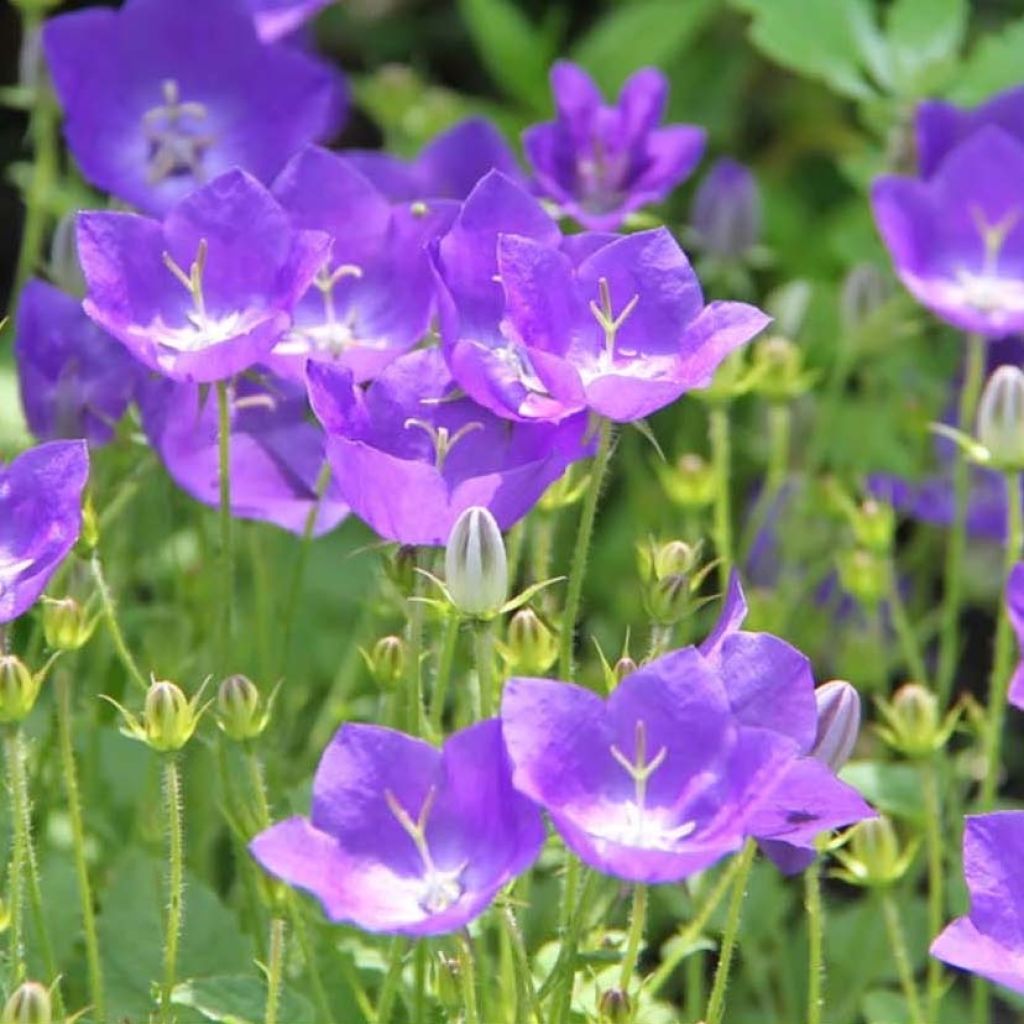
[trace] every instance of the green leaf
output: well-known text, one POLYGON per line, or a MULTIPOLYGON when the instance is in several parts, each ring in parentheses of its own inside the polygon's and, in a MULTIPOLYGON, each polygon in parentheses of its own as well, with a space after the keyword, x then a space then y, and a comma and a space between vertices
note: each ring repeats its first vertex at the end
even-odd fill
POLYGON ((593 28, 577 42, 571 52, 571 59, 583 66, 608 95, 618 90, 629 75, 640 67, 654 65, 664 67, 684 49, 719 7, 716 0, 689 0, 684 4, 676 0, 647 0, 639 3, 614 8, 602 17, 593 28))
POLYGON ((888 43, 894 87, 901 95, 915 97, 930 94, 953 67, 964 40, 968 13, 966 0, 898 0, 888 12, 886 37, 888 43))
POLYGON ((840 773, 841 778, 860 792, 862 796, 880 811, 916 824, 924 822, 924 805, 920 773, 911 765, 882 762, 854 762, 846 766, 840 773))
POLYGON ((547 81, 548 71, 557 51, 558 40, 545 35, 509 0, 458 0, 458 6, 483 62, 491 76, 509 95, 539 112, 550 109, 547 81))
POLYGON ((981 37, 974 45, 950 96, 957 102, 966 105, 978 104, 999 91, 1024 82, 1024 63, 1021 58, 1024 51, 1024 17, 981 37))
MULTIPOLYGON (((193 979, 175 987, 172 996, 173 1003, 197 1010, 205 1019, 233 1024, 258 1024, 265 1018, 266 984, 255 974, 249 975, 225 975, 193 979)), ((284 987, 278 1010, 278 1020, 286 1022, 312 1021, 316 1018, 311 1004, 304 998, 284 987)))

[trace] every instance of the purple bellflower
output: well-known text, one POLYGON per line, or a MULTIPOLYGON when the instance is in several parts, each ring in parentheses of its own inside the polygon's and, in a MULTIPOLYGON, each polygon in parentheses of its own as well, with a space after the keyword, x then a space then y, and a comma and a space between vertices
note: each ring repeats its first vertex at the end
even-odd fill
POLYGON ((1010 683, 1008 695, 1010 703, 1024 711, 1024 562, 1016 564, 1010 572, 1005 589, 1006 610, 1016 636, 1021 656, 1010 683))
POLYGON ((51 577, 78 539, 82 521, 81 504, 89 470, 88 448, 83 440, 50 442, 28 450, 0 468, 0 622, 7 622, 21 615, 37 600, 51 577))
MULTIPOLYGON (((295 534, 303 534, 310 514, 315 508, 314 537, 335 528, 349 512, 332 479, 318 499, 319 476, 325 469, 324 434, 309 418, 305 390, 300 385, 253 371, 237 378, 231 386, 230 477, 231 510, 236 517, 271 522, 295 534)), ((144 430, 174 481, 198 501, 216 508, 220 504, 218 405, 212 392, 197 385, 156 379, 143 388, 140 403, 144 430)))
POLYGON ((314 780, 311 817, 292 817, 257 835, 249 847, 256 860, 273 875, 316 896, 330 920, 350 922, 367 931, 425 935, 454 932, 482 913, 503 886, 533 863, 545 838, 539 811, 513 789, 499 721, 490 719, 453 734, 441 749, 382 726, 344 724, 325 751, 314 780))
POLYGON ((1020 870, 1024 859, 1024 811, 1008 811, 966 817, 963 849, 965 878, 970 895, 970 913, 950 923, 931 945, 930 953, 939 960, 974 973, 1020 993, 1024 993, 1024 873, 1020 870))
POLYGON ((876 223, 893 259, 898 276, 915 298, 943 320, 964 330, 995 338, 1024 329, 1024 143, 998 127, 984 127, 969 137, 944 160, 936 173, 926 181, 894 176, 880 177, 873 186, 872 201, 876 223))
POLYGON ((556 106, 556 120, 527 128, 522 141, 541 193, 558 203, 562 211, 592 230, 613 230, 619 226, 630 212, 662 199, 692 171, 702 156, 706 134, 701 128, 680 124, 659 127, 668 94, 668 83, 664 75, 652 67, 638 70, 624 83, 616 106, 606 105, 598 88, 586 72, 572 63, 560 61, 553 66, 550 78, 556 106))
POLYGON ((273 42, 292 34, 330 4, 333 0, 245 0, 254 20, 258 36, 265 42, 273 42))
POLYGON ((691 224, 697 244, 704 253, 722 260, 741 260, 759 242, 761 226, 761 209, 760 196, 756 180, 750 169, 735 160, 724 158, 715 162, 704 178, 696 192, 691 210, 691 224))
POLYGON ((145 211, 163 214, 192 190, 237 166, 268 183, 289 157, 307 143, 331 136, 339 124, 344 100, 342 81, 336 71, 295 49, 260 42, 249 10, 237 0, 205 0, 201 3, 183 3, 178 0, 130 0, 119 11, 97 6, 52 18, 44 26, 43 43, 54 86, 66 114, 65 135, 83 174, 92 184, 145 211))
POLYGON ((437 268, 444 286, 439 296, 442 336, 452 373, 468 394, 497 414, 508 418, 557 420, 586 408, 615 421, 638 420, 677 399, 683 392, 707 386, 721 361, 770 322, 760 310, 742 303, 714 302, 705 306, 700 284, 685 255, 665 228, 620 237, 588 233, 563 240, 534 199, 497 173, 483 180, 464 205, 458 219, 437 247, 437 268))
POLYGON ((93 446, 108 443, 146 371, 118 342, 95 325, 85 314, 79 300, 40 280, 27 282, 18 307, 14 345, 22 402, 29 427, 38 439, 84 438, 93 446))
POLYGON ((237 169, 221 176, 178 203, 161 222, 129 213, 87 212, 78 217, 78 247, 88 292, 83 306, 90 317, 120 341, 142 362, 169 378, 207 383, 227 378, 263 359, 291 324, 291 308, 310 285, 329 254, 330 238, 322 232, 293 229, 286 212, 260 183, 237 169))
POLYGON ((406 161, 381 151, 347 150, 344 155, 376 188, 394 202, 441 198, 461 201, 467 198, 480 179, 494 169, 514 180, 523 181, 523 176, 513 152, 497 129, 484 118, 469 118, 458 123, 440 134, 427 145, 413 161, 406 161))
POLYGON ((545 489, 562 475, 569 463, 589 455, 593 447, 585 442, 586 418, 579 415, 560 424, 519 424, 501 420, 459 392, 437 347, 414 351, 396 360, 363 392, 354 386, 350 372, 321 363, 309 362, 307 382, 313 409, 328 433, 327 451, 341 495, 355 513, 383 537, 406 544, 444 545, 458 516, 470 506, 486 506, 504 530, 530 511, 545 489))
POLYGON ((279 372, 301 382, 307 359, 329 361, 350 369, 358 383, 376 377, 389 362, 418 343, 429 330, 434 307, 434 278, 424 246, 449 228, 458 205, 446 200, 393 205, 344 158, 317 147, 307 147, 288 164, 274 185, 274 194, 291 216, 295 228, 324 230, 332 237, 332 252, 319 269, 312 285, 295 309, 292 329, 279 341, 267 363, 279 372))
POLYGON ((991 125, 997 126, 1024 143, 1024 86, 1018 86, 996 96, 972 110, 964 110, 946 101, 930 100, 921 103, 917 109, 915 123, 918 158, 920 174, 926 178, 932 176, 938 169, 943 159, 961 143, 983 127, 991 125))

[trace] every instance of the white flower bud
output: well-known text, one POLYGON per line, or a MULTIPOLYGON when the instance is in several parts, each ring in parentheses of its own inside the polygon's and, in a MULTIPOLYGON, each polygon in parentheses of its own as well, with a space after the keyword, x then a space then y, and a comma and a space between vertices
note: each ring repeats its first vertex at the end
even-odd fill
POLYGON ((980 399, 977 422, 977 432, 979 443, 990 453, 992 466, 1006 470, 1024 470, 1024 372, 1014 366, 1005 365, 997 368, 988 381, 980 399))
POLYGON ((838 772, 852 754, 859 733, 861 716, 861 704, 859 695, 854 687, 848 682, 836 680, 824 684, 815 690, 818 713, 818 726, 812 756, 825 763, 834 771, 838 772))
POLYGON ((461 514, 451 532, 445 554, 446 583, 453 603, 463 614, 474 617, 485 618, 498 612, 508 598, 508 573, 506 552, 501 532, 493 516, 486 508, 473 506, 461 514))

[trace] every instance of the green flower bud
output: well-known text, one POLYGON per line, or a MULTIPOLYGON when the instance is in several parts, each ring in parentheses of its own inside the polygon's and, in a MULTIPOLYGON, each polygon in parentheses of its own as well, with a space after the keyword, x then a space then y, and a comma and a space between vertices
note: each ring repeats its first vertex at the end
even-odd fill
POLYGON ((369 654, 364 657, 371 674, 379 687, 384 690, 391 690, 404 676, 406 661, 406 644, 400 636, 388 635, 377 640, 369 654))
POLYGON ((840 580, 845 590, 864 606, 874 609, 887 593, 889 578, 889 566, 887 560, 865 549, 857 548, 841 554, 838 560, 838 568, 840 580))
POLYGON ((78 540, 74 549, 84 558, 90 557, 99 540, 99 520, 90 496, 87 492, 83 505, 82 514, 82 525, 78 540))
POLYGON ((25 981, 13 992, 4 1005, 0 1018, 1 1024, 51 1024, 53 1019, 50 993, 42 984, 32 981, 25 981))
POLYGON ((171 751, 181 749, 194 733, 198 720, 189 701, 178 686, 168 681, 158 681, 151 685, 146 695, 144 710, 144 725, 149 745, 159 751, 171 751))
POLYGON ((34 708, 43 680, 42 675, 33 675, 20 659, 13 655, 0 655, 0 723, 15 723, 24 720, 34 708))
POLYGON ((519 609, 510 619, 507 630, 506 649, 511 669, 515 673, 530 676, 541 676, 553 666, 558 657, 558 644, 554 634, 530 607, 519 609))
POLYGON ((986 384, 979 403, 977 419, 977 439, 988 453, 990 463, 993 467, 1006 471, 1018 471, 1024 469, 1024 373, 1016 366, 1004 365, 997 368, 986 384))
POLYGON ((896 517, 892 506, 872 499, 866 499, 851 516, 853 532, 858 544, 874 554, 887 555, 891 551, 896 527, 896 517))
POLYGON ((691 606, 691 597, 690 580, 688 576, 673 574, 656 580, 645 589, 645 607, 652 621, 659 625, 673 625, 685 618, 691 606))
POLYGON ((237 674, 225 678, 218 687, 216 702, 216 723, 228 737, 239 742, 255 739, 263 732, 269 721, 273 698, 265 703, 257 687, 245 675, 237 674))
POLYGON ((661 546, 655 550, 653 560, 653 570, 656 578, 662 579, 672 575, 688 575, 696 565, 700 548, 685 543, 679 540, 673 540, 661 546))
POLYGON ((42 618, 44 634, 47 644, 51 649, 61 651, 76 651, 87 643, 93 634, 97 621, 96 617, 89 617, 83 607, 70 596, 60 599, 43 598, 42 607, 42 618))
POLYGON ((489 618, 498 613, 508 598, 508 572, 506 552, 501 532, 492 514, 485 507, 473 506, 461 514, 452 529, 445 553, 446 584, 453 604, 462 614, 475 618, 489 618))
POLYGON ((695 453, 686 453, 677 460, 674 466, 664 466, 659 464, 658 471, 662 486, 670 500, 683 508, 695 510, 708 507, 713 503, 717 489, 717 478, 713 468, 703 457, 695 453))
POLYGON ((878 707, 884 721, 878 728, 878 733, 890 747, 910 758, 920 758, 927 757, 944 746, 948 740, 959 719, 960 713, 959 707, 943 718, 935 695, 921 684, 909 683, 900 687, 890 700, 878 700, 878 707))
POLYGON ((623 655, 617 660, 612 668, 613 675, 616 683, 620 683, 628 676, 637 671, 639 667, 635 660, 628 655, 623 655))
POLYGON ((905 873, 916 851, 915 845, 902 850, 893 824, 886 816, 880 816, 857 823, 849 830, 846 837, 846 847, 835 850, 835 855, 842 865, 839 876, 849 883, 863 887, 882 887, 890 885, 899 880, 905 873))
POLYGON ((771 335, 756 344, 753 351, 753 361, 755 390, 773 402, 788 401, 806 392, 813 380, 804 370, 802 354, 798 346, 782 335, 771 335))
POLYGON ((610 988, 601 994, 598 1001, 599 1024, 630 1024, 633 1020, 633 1005, 628 993, 618 988, 610 988))

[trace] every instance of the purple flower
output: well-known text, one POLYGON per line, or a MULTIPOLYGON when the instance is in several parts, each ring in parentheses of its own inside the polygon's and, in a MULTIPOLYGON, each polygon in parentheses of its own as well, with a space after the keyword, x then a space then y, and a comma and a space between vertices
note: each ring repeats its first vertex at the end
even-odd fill
POLYGON ((487 119, 469 118, 458 123, 440 134, 427 145, 413 161, 406 161, 381 151, 347 150, 343 155, 385 195, 394 202, 439 198, 463 201, 483 177, 492 170, 496 170, 517 181, 523 178, 514 154, 499 131, 487 119))
MULTIPOLYGON (((232 513, 237 517, 271 522, 295 534, 303 534, 309 514, 317 509, 312 535, 317 536, 336 527, 349 512, 333 479, 318 502, 318 480, 325 464, 323 432, 309 420, 305 390, 301 386, 263 374, 247 373, 231 384, 230 484, 232 513)), ((220 504, 218 404, 212 392, 194 384, 153 379, 140 396, 143 428, 173 479, 195 499, 214 508, 220 504)))
POLYGON ((606 701, 581 686, 548 679, 512 678, 504 688, 501 716, 516 788, 544 807, 567 844, 585 862, 599 870, 636 882, 676 881, 704 868, 741 846, 758 805, 783 777, 798 753, 794 742, 768 729, 742 728, 734 715, 719 673, 692 647, 665 656, 625 677, 606 701))
POLYGON ((332 252, 319 269, 312 285, 295 309, 293 329, 278 343, 267 363, 282 374, 302 381, 306 359, 329 361, 350 369, 358 382, 377 376, 389 362, 415 345, 428 331, 434 308, 434 278, 424 246, 448 228, 458 205, 444 200, 394 206, 344 158, 317 147, 308 147, 291 161, 274 184, 274 192, 297 228, 323 230, 332 237, 332 252))
POLYGON ((470 399, 460 395, 439 351, 434 348, 411 352, 395 361, 363 392, 354 387, 350 372, 312 361, 308 367, 308 387, 313 409, 328 433, 327 451, 341 494, 354 512, 372 526, 382 537, 408 544, 444 545, 458 516, 470 506, 486 506, 504 530, 530 511, 548 485, 560 477, 570 462, 589 455, 591 446, 584 442, 586 419, 582 415, 558 424, 513 424, 497 418, 470 399))
POLYGON ((553 66, 550 78, 556 106, 556 120, 531 127, 524 133, 523 144, 541 190, 584 226, 596 230, 616 229, 630 212, 664 198, 698 164, 704 148, 705 132, 697 127, 680 124, 659 127, 667 98, 668 84, 664 74, 650 67, 635 72, 624 84, 616 106, 607 106, 591 78, 578 66, 561 60, 553 66))
POLYGON ((965 878, 970 894, 970 913, 950 923, 931 945, 930 953, 938 959, 984 977, 1015 991, 1024 993, 1024 873, 1020 870, 1024 859, 1024 811, 1008 811, 966 817, 963 849, 965 878))
POLYGON ((246 0, 247 5, 253 16, 258 36, 266 42, 273 42, 294 32, 315 15, 330 4, 333 0, 246 0))
POLYGON ((1024 329, 1024 144, 997 127, 983 127, 956 148, 928 181, 890 176, 877 179, 871 193, 876 224, 891 254, 898 275, 913 295, 936 315, 959 328, 993 338, 1024 329))
POLYGON ((25 285, 18 308, 14 345, 23 407, 29 427, 38 439, 83 438, 95 446, 109 442, 145 371, 121 345, 100 329, 84 314, 79 300, 42 281, 33 279, 25 285))
POLYGON ((670 403, 686 391, 708 385, 719 362, 763 328, 769 319, 760 311, 743 303, 717 302, 705 306, 700 284, 683 252, 665 228, 622 237, 588 233, 561 240, 556 228, 531 197, 499 174, 485 177, 464 205, 458 219, 437 248, 437 268, 444 285, 440 297, 442 337, 453 374, 469 395, 502 417, 555 420, 587 408, 614 421, 635 421, 670 403))
POLYGON ((273 875, 316 896, 330 920, 350 922, 365 930, 422 936, 456 931, 484 911, 501 888, 535 861, 545 836, 538 811, 512 788, 500 724, 493 718, 453 734, 441 750, 388 728, 350 723, 341 728, 323 755, 314 780, 311 818, 290 818, 257 835, 249 847, 256 860, 273 875))
MULTIPOLYGON (((1021 653, 1024 654, 1024 561, 1015 565, 1010 573, 1006 584, 1005 595, 1006 610, 1015 633, 1021 653)), ((1009 687, 1009 702, 1024 710, 1024 657, 1022 657, 1016 668, 1009 687)))
POLYGON ((237 166, 268 183, 289 157, 307 143, 330 136, 339 124, 344 102, 343 84, 337 72, 294 49, 261 43, 247 8, 233 0, 205 0, 201 3, 183 3, 179 0, 130 0, 122 9, 92 8, 59 16, 45 23, 43 38, 48 65, 66 117, 64 134, 84 175, 92 184, 150 213, 164 213, 194 188, 237 166))
POLYGON ((761 223, 761 205, 757 182, 749 168, 731 159, 725 158, 717 161, 707 173, 696 192, 691 210, 691 223, 701 250, 708 255, 725 260, 737 260, 742 258, 759 242, 761 223))
POLYGON ((51 577, 76 542, 80 533, 82 494, 88 478, 89 458, 86 442, 80 440, 51 442, 28 450, 0 469, 0 622, 7 622, 21 615, 36 601, 51 577))
POLYGON ((946 101, 932 100, 921 103, 917 109, 915 126, 920 174, 926 178, 935 173, 944 158, 962 142, 983 127, 991 125, 997 126, 1024 143, 1024 86, 1019 86, 996 96, 972 110, 966 111, 946 101))
POLYGON ((330 241, 325 233, 293 229, 284 210, 258 181, 238 170, 226 173, 178 203, 161 222, 128 213, 88 212, 78 216, 78 247, 88 290, 84 307, 89 316, 118 339, 142 362, 172 379, 208 382, 225 379, 263 359, 291 323, 291 309, 310 285, 329 253, 330 241))

